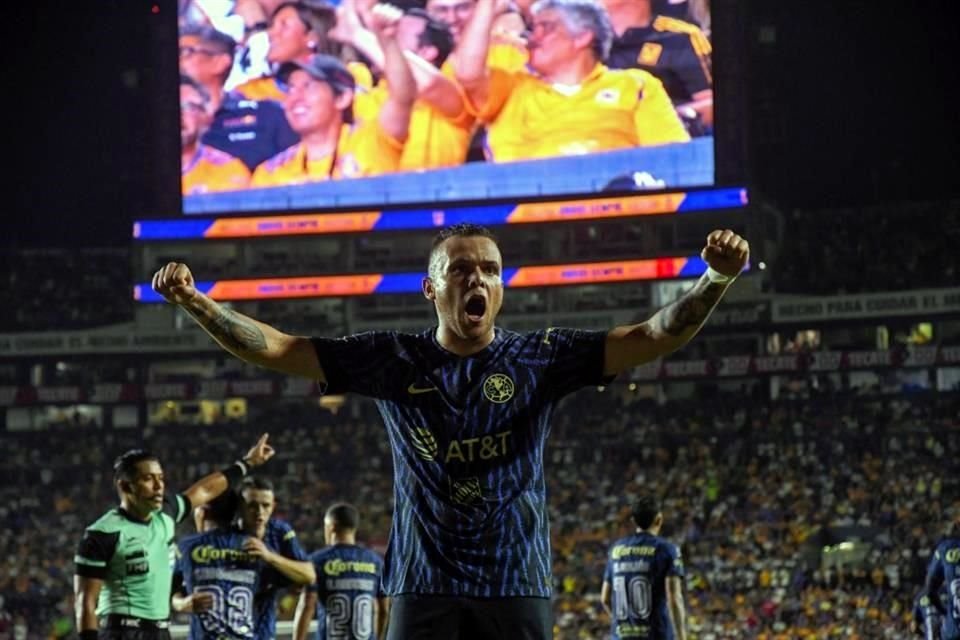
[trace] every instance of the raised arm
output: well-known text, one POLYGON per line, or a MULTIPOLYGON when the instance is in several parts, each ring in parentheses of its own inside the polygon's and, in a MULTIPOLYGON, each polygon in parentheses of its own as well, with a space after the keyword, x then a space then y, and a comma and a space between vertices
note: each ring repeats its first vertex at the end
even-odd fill
POLYGON ((604 374, 613 375, 666 355, 682 347, 693 338, 703 325, 733 280, 744 268, 749 257, 749 245, 746 240, 729 230, 717 230, 708 235, 706 245, 701 254, 709 268, 692 289, 676 301, 664 307, 643 323, 615 328, 608 335, 606 340, 604 374))
POLYGON ((685 616, 685 611, 684 598, 682 590, 682 578, 678 576, 668 576, 666 579, 666 590, 668 605, 668 609, 676 640, 687 640, 685 616))
POLYGON ((465 91, 473 104, 479 107, 485 104, 487 99, 488 81, 487 59, 490 42, 492 26, 494 21, 496 0, 477 0, 473 15, 465 27, 455 51, 452 55, 455 78, 465 91))
POLYGON ((404 52, 396 38, 398 21, 403 16, 400 10, 390 5, 378 4, 370 11, 370 26, 376 35, 384 57, 383 70, 389 91, 378 117, 380 125, 389 135, 398 140, 406 140, 413 106, 417 96, 417 86, 404 52))
MULTIPOLYGON (((418 98, 422 99, 442 114, 452 118, 461 115, 464 109, 463 99, 455 84, 431 63, 410 50, 405 50, 404 54, 415 82, 418 98)), ((385 57, 377 36, 364 26, 356 0, 343 0, 337 10, 337 24, 328 34, 333 39, 351 45, 363 54, 375 68, 384 69, 385 57)), ((365 11, 369 18, 371 11, 365 11)))
POLYGON ((205 476, 189 487, 183 494, 190 502, 192 508, 201 506, 211 501, 225 491, 231 484, 230 474, 236 473, 234 480, 242 477, 249 469, 262 465, 276 453, 273 447, 267 442, 269 434, 263 434, 243 458, 223 471, 216 471, 205 476))
POLYGON ((272 327, 224 307, 196 289, 194 278, 187 264, 171 262, 157 271, 153 276, 152 288, 169 302, 182 308, 224 349, 239 358, 252 364, 293 375, 303 376, 325 382, 325 377, 309 338, 282 333, 272 327))

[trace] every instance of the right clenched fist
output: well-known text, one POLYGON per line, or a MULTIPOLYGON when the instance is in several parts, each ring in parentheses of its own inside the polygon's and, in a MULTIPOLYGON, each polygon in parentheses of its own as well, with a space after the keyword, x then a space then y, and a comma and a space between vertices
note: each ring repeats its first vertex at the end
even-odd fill
POLYGON ((163 296, 166 301, 174 304, 181 305, 191 302, 197 295, 194 278, 188 266, 182 263, 170 262, 155 273, 152 280, 152 289, 163 296))

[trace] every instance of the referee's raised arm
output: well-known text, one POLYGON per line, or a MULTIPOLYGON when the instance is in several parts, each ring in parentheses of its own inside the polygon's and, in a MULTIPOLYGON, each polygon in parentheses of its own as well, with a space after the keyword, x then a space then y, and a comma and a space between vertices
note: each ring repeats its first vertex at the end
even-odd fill
POLYGON ((194 507, 205 504, 242 479, 250 469, 267 462, 275 453, 265 433, 242 458, 221 470, 203 477, 181 494, 166 494, 164 471, 157 456, 143 449, 130 450, 118 457, 114 464, 114 481, 121 502, 87 527, 76 551, 74 584, 76 621, 80 637, 84 640, 103 638, 122 640, 168 640, 168 633, 173 572, 170 559, 174 542, 176 524, 186 518, 194 507))

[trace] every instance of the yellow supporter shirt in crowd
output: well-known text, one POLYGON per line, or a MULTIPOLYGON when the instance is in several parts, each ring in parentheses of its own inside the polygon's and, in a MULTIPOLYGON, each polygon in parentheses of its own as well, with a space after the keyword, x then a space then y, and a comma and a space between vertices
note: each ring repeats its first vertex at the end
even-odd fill
POLYGON ((487 100, 484 105, 468 105, 472 113, 488 125, 487 144, 494 162, 503 162, 539 158, 588 154, 602 151, 689 141, 689 137, 660 81, 644 70, 611 70, 600 64, 577 86, 554 86, 526 71, 512 72, 490 68, 487 100))
POLYGON ((215 148, 200 144, 190 163, 182 168, 181 180, 182 194, 186 195, 237 190, 247 189, 250 179, 250 173, 246 165, 239 159, 215 148))
MULTIPOLYGON (((450 118, 442 114, 423 100, 416 100, 412 110, 408 137, 404 145, 400 163, 400 171, 413 171, 462 165, 465 161, 474 123, 474 117, 465 110, 457 117, 450 118)), ((355 116, 361 120, 375 119, 388 97, 388 89, 382 80, 373 90, 355 102, 355 116)))
POLYGON ((260 164, 254 172, 251 184, 255 188, 299 184, 339 178, 352 178, 373 176, 397 171, 404 143, 395 139, 380 127, 379 122, 375 120, 342 126, 336 153, 317 160, 308 160, 305 147, 302 142, 289 148, 260 164))
MULTIPOLYGON (((494 42, 489 46, 487 58, 487 68, 492 69, 499 69, 510 72, 523 70, 528 62, 529 56, 527 50, 516 43, 494 42)), ((440 67, 442 73, 451 79, 455 77, 452 55, 440 67)))
MULTIPOLYGON (((262 76, 245 82, 237 86, 234 91, 246 99, 255 101, 272 100, 282 103, 286 96, 285 90, 277 80, 275 76, 262 76)), ((372 74, 364 64, 357 62, 350 62, 346 66, 361 89, 372 86, 372 74)))

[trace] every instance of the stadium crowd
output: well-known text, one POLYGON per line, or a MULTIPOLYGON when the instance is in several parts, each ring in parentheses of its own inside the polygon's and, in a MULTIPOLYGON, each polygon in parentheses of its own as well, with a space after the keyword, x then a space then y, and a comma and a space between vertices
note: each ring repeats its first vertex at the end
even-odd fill
MULTIPOLYGON (((912 604, 949 501, 960 494, 960 479, 948 471, 960 452, 960 398, 957 394, 880 396, 838 393, 781 397, 776 402, 739 394, 657 404, 616 385, 601 391, 585 391, 568 399, 557 414, 546 455, 554 553, 556 638, 566 640, 607 637, 609 622, 598 601, 607 545, 626 531, 631 497, 641 490, 652 490, 663 499, 666 524, 663 534, 681 546, 687 567, 686 590, 691 637, 701 640, 823 638, 909 638, 912 604), (838 562, 837 543, 856 540, 854 554, 838 562)), ((0 520, 0 638, 66 637, 71 631, 72 554, 84 524, 115 500, 108 468, 114 454, 143 443, 161 455, 170 487, 181 487, 222 463, 223 453, 256 433, 268 430, 279 455, 263 473, 277 485, 278 515, 292 522, 307 550, 321 547, 323 510, 334 500, 349 499, 363 510, 361 541, 382 551, 389 528, 392 502, 390 449, 372 404, 351 399, 335 414, 300 401, 252 405, 248 419, 203 427, 168 424, 132 431, 62 424, 41 432, 0 432, 0 520)), ((291 617, 295 598, 282 599, 282 617, 291 617)))
POLYGON ((472 161, 508 162, 686 142, 692 137, 713 132, 712 52, 707 1, 639 0, 544 0, 540 3, 493 0, 405 0, 376 4, 376 0, 298 1, 252 0, 224 3, 190 0, 180 3, 179 29, 182 192, 192 194, 300 184, 307 182, 453 167, 472 161))
POLYGON ((130 251, 126 248, 105 248, 68 249, 56 248, 7 250, 0 253, 0 302, 6 310, 0 318, 0 332, 82 329, 133 320, 133 300, 129 294, 131 275, 130 251))
POLYGON ((773 282, 776 292, 822 295, 850 294, 955 286, 960 278, 952 253, 960 238, 960 201, 939 202, 889 203, 851 208, 794 211, 784 221, 785 229, 789 229, 783 251, 778 257, 773 282), (895 246, 900 259, 894 261, 886 258, 895 246), (937 233, 916 233, 920 229, 935 229, 937 233), (822 233, 828 227, 831 233, 822 233))

